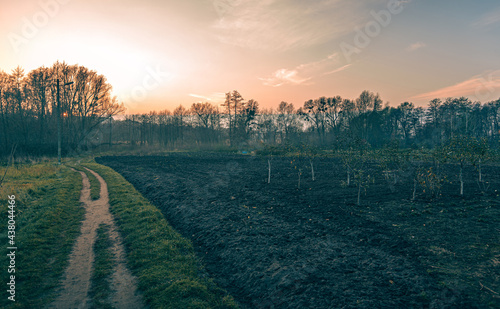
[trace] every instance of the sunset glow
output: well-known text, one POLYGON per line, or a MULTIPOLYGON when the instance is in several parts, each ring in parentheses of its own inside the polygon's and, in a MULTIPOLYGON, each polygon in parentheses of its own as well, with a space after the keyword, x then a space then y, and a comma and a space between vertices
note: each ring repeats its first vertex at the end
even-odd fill
POLYGON ((146 112, 152 110, 173 109, 180 104, 188 107, 195 102, 203 101, 219 104, 224 100, 224 93, 236 89, 247 99, 256 99, 263 108, 276 108, 281 101, 293 102, 298 107, 306 100, 324 96, 357 97, 364 90, 378 92, 384 101, 394 106, 408 100, 422 107, 433 97, 466 96, 475 101, 486 101, 500 98, 500 63, 497 58, 500 51, 500 6, 497 1, 487 0, 479 2, 455 1, 399 1, 391 0, 363 1, 329 0, 323 1, 239 0, 147 1, 44 0, 3 3, 0 21, 3 43, 0 52, 0 69, 8 73, 19 65, 27 72, 41 66, 49 67, 57 60, 85 66, 105 76, 113 87, 114 93, 127 107, 127 113, 146 112))

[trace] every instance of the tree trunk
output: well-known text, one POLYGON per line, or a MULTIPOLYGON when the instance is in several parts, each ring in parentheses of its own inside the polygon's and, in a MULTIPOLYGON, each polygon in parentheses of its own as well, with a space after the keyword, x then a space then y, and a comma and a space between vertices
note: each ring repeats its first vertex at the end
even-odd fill
POLYGON ((112 145, 112 117, 110 117, 109 122, 109 147, 113 146, 112 145))
POLYGON ((0 110, 2 122, 3 133, 4 145, 4 149, 7 149, 9 142, 7 129, 6 116, 6 108, 4 108, 4 106, 2 102, 2 91, 0 88, 0 110))
POLYGON ((361 180, 358 185, 358 189, 357 200, 357 204, 359 207, 360 203, 361 189, 361 180))
POLYGON ((271 179, 271 163, 269 159, 268 162, 268 171, 269 169, 268 174, 268 184, 270 183, 271 179))
POLYGON ((460 168, 460 172, 459 176, 460 182, 460 195, 463 196, 463 190, 464 186, 463 177, 463 167, 461 164, 460 168))
POLYGON ((312 173, 312 181, 315 181, 315 177, 314 168, 312 160, 310 160, 311 169, 312 173))
POLYGON ((298 177, 298 189, 300 189, 301 179, 301 171, 299 168, 298 177))
POLYGON ((479 182, 482 182, 482 172, 481 163, 481 159, 479 159, 478 168, 479 178, 479 182))
POLYGON ((412 201, 414 201, 416 197, 417 184, 417 180, 418 179, 414 178, 414 185, 413 192, 412 201))

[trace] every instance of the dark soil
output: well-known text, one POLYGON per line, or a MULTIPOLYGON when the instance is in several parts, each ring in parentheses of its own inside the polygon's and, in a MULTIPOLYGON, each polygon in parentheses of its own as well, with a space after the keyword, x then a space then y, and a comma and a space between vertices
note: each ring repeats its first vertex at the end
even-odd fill
POLYGON ((354 186, 341 186, 347 175, 337 159, 314 159, 316 180, 312 181, 309 159, 272 158, 271 184, 267 184, 268 170, 267 158, 248 156, 205 154, 174 154, 164 157, 103 157, 95 160, 99 163, 108 165, 120 173, 161 210, 169 222, 185 236, 191 239, 210 276, 222 287, 229 291, 244 307, 261 308, 500 308, 500 202, 500 168, 489 166, 482 170, 490 186, 484 195, 479 191, 474 168, 466 169, 465 197, 459 196, 459 184, 455 180, 458 170, 455 166, 442 166, 442 170, 450 181, 444 185, 438 198, 418 190, 417 200, 412 202, 413 180, 403 178, 391 190, 379 167, 372 162, 365 170, 376 179, 361 195, 361 206, 355 205, 358 189, 354 186), (302 172, 300 190, 298 184, 299 167, 302 172))

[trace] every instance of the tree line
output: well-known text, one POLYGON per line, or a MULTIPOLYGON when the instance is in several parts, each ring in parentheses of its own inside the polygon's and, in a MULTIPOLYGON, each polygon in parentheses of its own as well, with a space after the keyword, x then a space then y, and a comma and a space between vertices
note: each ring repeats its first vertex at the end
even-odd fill
POLYGON ((61 137, 64 153, 73 150, 87 149, 90 138, 104 121, 124 111, 124 107, 112 95, 112 88, 103 75, 79 65, 69 65, 63 62, 56 62, 50 67, 40 67, 26 74, 22 68, 18 67, 10 74, 0 71, 0 149, 3 155, 8 153, 13 145, 17 145, 17 152, 34 155, 41 155, 52 154, 56 151, 58 118, 59 115, 61 130, 61 137))
POLYGON ((174 148, 181 148, 195 145, 203 146, 225 145, 243 149, 250 149, 262 144, 276 145, 305 143, 319 147, 342 147, 346 140, 363 142, 377 148, 397 141, 401 147, 420 147, 433 148, 444 144, 455 137, 464 136, 487 140, 490 145, 497 147, 500 134, 500 99, 482 104, 463 97, 431 100, 426 108, 416 106, 410 102, 404 102, 395 107, 384 104, 379 95, 365 90, 355 100, 339 97, 322 97, 304 102, 303 106, 296 108, 293 103, 281 102, 276 109, 261 109, 257 101, 251 99, 246 102, 237 90, 226 93, 226 100, 220 107, 210 103, 193 103, 189 109, 179 106, 171 112, 167 110, 127 116, 121 121, 113 121, 115 136, 114 141, 134 145, 164 146, 174 148))
POLYGON ((486 103, 474 102, 464 97, 431 100, 427 107, 416 107, 412 102, 404 102, 395 107, 385 104, 378 94, 365 90, 355 100, 337 96, 312 99, 297 107, 292 103, 282 102, 275 108, 261 108, 256 100, 247 100, 236 90, 226 93, 224 102, 221 106, 207 102, 193 103, 188 109, 181 105, 171 111, 166 110, 114 117, 124 112, 124 108, 111 93, 112 88, 103 76, 82 66, 56 62, 51 68, 41 67, 26 74, 19 66, 10 75, 0 71, 0 149, 4 155, 9 153, 13 145, 17 145, 18 152, 34 155, 52 155, 56 151, 58 111, 61 122, 63 152, 80 151, 103 145, 120 145, 181 149, 227 147, 243 150, 251 150, 263 145, 306 144, 321 148, 338 149, 345 147, 347 141, 356 141, 368 144, 376 148, 396 142, 402 147, 419 147, 434 148, 460 136, 486 140, 490 146, 498 147, 500 132, 500 99, 486 103))

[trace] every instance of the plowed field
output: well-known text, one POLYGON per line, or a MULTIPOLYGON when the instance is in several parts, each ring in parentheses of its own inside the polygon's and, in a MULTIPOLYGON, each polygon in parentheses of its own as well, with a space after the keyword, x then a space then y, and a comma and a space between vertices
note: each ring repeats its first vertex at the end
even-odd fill
POLYGON ((341 186, 347 175, 340 161, 333 159, 314 159, 316 180, 312 180, 309 161, 294 161, 289 158, 272 158, 271 180, 268 184, 268 163, 266 158, 247 156, 204 154, 174 154, 161 157, 101 157, 95 161, 109 166, 121 174, 158 208, 175 228, 192 241, 208 273, 222 287, 229 291, 244 307, 255 308, 494 308, 500 307, 500 177, 500 168, 490 166, 483 169, 484 178, 491 183, 486 194, 481 194, 475 181, 475 170, 471 167, 466 170, 465 197, 459 196, 459 184, 454 180, 458 171, 455 166, 443 166, 450 181, 443 186, 441 198, 432 198, 419 191, 416 201, 411 201, 414 181, 402 178, 391 191, 380 169, 375 163, 367 165, 367 172, 375 177, 375 182, 362 192, 360 206, 355 205, 358 189, 354 186, 341 186), (300 185, 298 189, 298 168, 302 171, 300 185))

